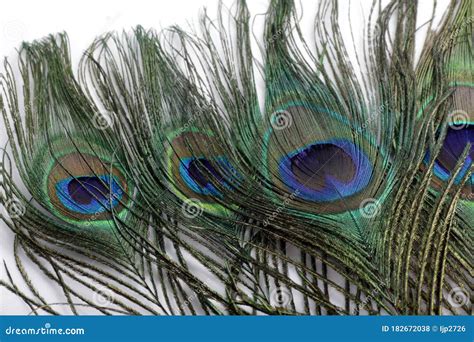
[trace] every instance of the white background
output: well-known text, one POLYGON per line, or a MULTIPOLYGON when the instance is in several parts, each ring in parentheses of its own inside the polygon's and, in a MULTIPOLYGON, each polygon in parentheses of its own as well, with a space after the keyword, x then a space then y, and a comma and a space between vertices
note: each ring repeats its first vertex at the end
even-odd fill
MULTIPOLYGON (((15 61, 15 50, 23 40, 31 41, 56 32, 66 31, 70 39, 73 65, 77 65, 82 54, 95 37, 107 31, 129 29, 139 24, 147 28, 161 29, 174 24, 178 24, 184 27, 191 25, 197 26, 199 12, 206 6, 211 17, 216 17, 217 0, 153 0, 88 0, 76 1, 44 0, 40 1, 12 0, 2 0, 0 7, 0 58, 7 56, 15 61)), ((345 16, 350 13, 357 45, 362 42, 362 27, 372 0, 340 0, 341 13, 345 16)), ((4 259, 9 265, 14 265, 12 254, 12 234, 4 224, 0 221, 0 277, 4 280, 6 276, 2 264, 4 259)), ((25 314, 30 311, 27 306, 4 289, 0 287, 0 314, 25 314)), ((302 1, 304 12, 304 22, 309 31, 312 26, 317 2, 312 0, 302 1)), ((268 2, 264 0, 249 0, 249 7, 253 15, 265 12, 268 2)), ((425 22, 431 13, 433 0, 423 0, 420 12, 420 23, 425 22)), ((48 282, 39 275, 31 274, 36 283, 48 289, 48 282)), ((6 137, 2 120, 0 120, 0 145, 5 145, 6 137)), ((439 1, 439 14, 446 6, 447 0, 439 1)), ((61 295, 52 292, 50 299, 54 302, 54 297, 61 295)), ((225 0, 224 4, 231 6, 233 1, 225 0)), ((347 24, 349 20, 341 20, 341 24, 347 24)), ((257 32, 262 28, 254 27, 257 32)), ((349 33, 348 25, 345 32, 349 33)), ((350 47, 353 43, 348 41, 350 47)), ((0 67, 0 73, 4 68, 0 67)))

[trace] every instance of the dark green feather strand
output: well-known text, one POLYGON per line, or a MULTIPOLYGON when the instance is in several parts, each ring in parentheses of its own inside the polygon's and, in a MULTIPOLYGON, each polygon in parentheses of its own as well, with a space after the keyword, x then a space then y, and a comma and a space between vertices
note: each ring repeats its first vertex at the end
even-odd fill
MULTIPOLYGON (((16 265, 6 265, 7 277, 0 284, 19 296, 34 310, 55 314, 64 311, 47 303, 19 257, 21 251, 64 291, 65 303, 73 313, 79 313, 84 305, 104 314, 445 314, 470 314, 471 302, 453 303, 453 292, 468 295, 472 292, 472 240, 473 230, 472 165, 467 165, 470 145, 466 144, 444 178, 439 175, 439 164, 453 128, 450 112, 465 113, 472 120, 473 51, 472 46, 472 1, 452 1, 438 28, 430 22, 427 36, 421 39, 421 57, 415 59, 418 1, 391 0, 386 7, 374 1, 365 38, 366 49, 353 66, 339 24, 343 19, 337 0, 321 0, 316 14, 314 43, 303 35, 295 1, 271 0, 266 14, 262 48, 263 65, 256 60, 257 52, 251 49, 251 18, 245 2, 239 0, 231 14, 221 4, 216 22, 203 13, 198 32, 172 27, 159 34, 138 26, 132 33, 102 35, 92 43, 81 62, 77 82, 71 67, 67 38, 63 35, 24 45, 20 52, 21 77, 17 79, 10 64, 2 78, 2 108, 14 161, 29 195, 24 194, 11 172, 2 171, 3 205, 14 196, 27 208, 23 216, 3 219, 15 233, 16 265), (88 192, 101 197, 96 187, 109 194, 99 214, 87 220, 51 204, 45 173, 59 163, 67 174, 76 169, 78 182, 95 182, 88 192), (21 291, 9 274, 14 269, 19 272, 29 291, 21 291), (259 77, 264 78, 264 101, 261 107, 257 93, 259 77), (102 305, 89 298, 105 293, 109 303, 102 305), (109 125, 97 124, 98 112, 108 116, 109 125), (92 296, 85 296, 77 287, 86 288, 92 296), (108 180, 109 184, 101 184, 96 177, 108 180)), ((48 182, 56 183, 67 177, 62 172, 48 182)))

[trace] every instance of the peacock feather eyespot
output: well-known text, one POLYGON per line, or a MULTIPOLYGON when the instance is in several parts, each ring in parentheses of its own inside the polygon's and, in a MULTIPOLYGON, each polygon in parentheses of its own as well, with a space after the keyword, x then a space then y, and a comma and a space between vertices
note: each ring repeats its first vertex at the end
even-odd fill
POLYGON ((128 187, 124 175, 118 168, 91 154, 77 153, 71 153, 58 159, 50 171, 47 180, 48 195, 55 210, 61 216, 69 220, 82 221, 88 220, 97 221, 109 220, 112 212, 119 214, 125 209, 128 187))
POLYGON ((110 152, 104 147, 91 141, 87 142, 85 138, 74 137, 70 140, 63 137, 54 140, 38 151, 33 164, 38 166, 38 169, 45 170, 35 182, 39 182, 42 195, 40 197, 46 207, 50 208, 51 212, 61 219, 75 225, 81 225, 87 223, 87 226, 109 226, 113 215, 120 217, 125 217, 129 201, 129 194, 132 187, 119 163, 112 160, 110 152))
POLYGON ((279 165, 279 172, 286 185, 293 191, 298 191, 300 197, 308 201, 323 202, 332 201, 353 195, 362 190, 367 186, 373 170, 368 157, 351 141, 343 139, 336 139, 325 141, 318 141, 296 150, 281 158, 279 165))
POLYGON ((111 210, 118 205, 119 201, 123 196, 123 192, 118 183, 117 177, 111 177, 108 175, 88 175, 90 176, 70 177, 56 183, 56 195, 63 206, 74 212, 84 214, 97 214, 111 210))
MULTIPOLYGON (((463 122, 465 123, 456 122, 458 123, 449 125, 441 148, 434 163, 433 172, 435 177, 435 183, 439 186, 444 182, 448 181, 455 169, 463 152, 468 144, 472 144, 470 150, 461 167, 462 168, 453 182, 458 185, 467 174, 468 178, 461 192, 461 198, 471 201, 473 197, 474 175, 471 170, 474 158, 474 122, 463 122)), ((428 163, 430 156, 428 151, 424 163, 428 163)))
POLYGON ((222 193, 217 188, 217 183, 228 190, 232 190, 236 182, 230 175, 234 175, 237 173, 225 156, 218 156, 211 159, 202 156, 200 157, 189 157, 181 159, 180 168, 179 167, 181 177, 188 187, 197 194, 206 195, 210 195, 222 197, 222 193))
POLYGON ((360 58, 353 58, 343 36, 346 31, 337 1, 324 0, 318 4, 313 33, 308 37, 299 23, 301 8, 294 0, 271 0, 262 22, 264 26, 255 55, 252 14, 245 1, 237 1, 235 11, 220 7, 216 21, 204 14, 199 20, 199 33, 173 27, 164 34, 138 27, 130 34, 106 34, 94 40, 75 74, 66 35, 23 44, 19 54, 21 78, 6 61, 0 80, 0 102, 10 150, 4 151, 3 165, 0 204, 6 205, 32 198, 20 218, 12 206, 0 218, 15 235, 12 264, 4 263, 6 278, 0 286, 25 300, 24 307, 36 314, 82 314, 175 315, 179 314, 306 315, 414 315, 469 314, 470 267, 474 212, 472 183, 473 135, 472 0, 452 0, 441 20, 432 12, 427 33, 419 36, 418 1, 393 0, 388 6, 376 0, 364 36, 360 58), (98 107, 115 111, 113 128, 94 121, 98 107), (42 288, 62 295, 52 303, 44 301, 42 288), (7 158, 11 149, 16 168, 7 158), (451 111, 452 120, 440 120, 451 111))
POLYGON ((170 142, 167 152, 167 172, 168 182, 173 193, 184 201, 191 199, 198 200, 203 209, 214 214, 222 214, 228 210, 221 204, 226 192, 235 190, 239 185, 241 181, 241 177, 225 155, 222 146, 215 137, 212 132, 204 132, 194 128, 190 128, 185 130, 178 130, 170 134, 168 138, 170 142))
MULTIPOLYGON (((474 108, 474 88, 472 82, 458 82, 449 83, 450 88, 453 92, 449 100, 454 110, 449 111, 446 116, 448 127, 440 150, 434 162, 433 171, 434 176, 433 181, 434 190, 440 189, 450 178, 464 150, 468 144, 471 144, 471 148, 456 177, 453 184, 459 184, 466 176, 468 177, 461 191, 460 198, 471 203, 474 197, 474 176, 471 170, 474 158, 474 117, 472 109, 474 108)), ((427 150, 424 161, 424 168, 428 165, 432 154, 427 150)), ((423 109, 429 104, 433 102, 434 98, 429 98, 425 103, 417 116, 423 115, 423 109)))
MULTIPOLYGON (((367 196, 374 197, 381 195, 374 182, 381 175, 377 170, 377 165, 382 165, 383 154, 368 134, 354 127, 343 117, 337 113, 305 101, 292 102, 277 108, 276 112, 285 113, 286 117, 291 118, 291 125, 285 125, 284 130, 272 124, 265 134, 263 154, 264 166, 264 172, 276 187, 297 195, 290 205, 314 213, 335 213, 359 209, 360 204, 367 196)), ((283 195, 279 200, 285 200, 283 195)))

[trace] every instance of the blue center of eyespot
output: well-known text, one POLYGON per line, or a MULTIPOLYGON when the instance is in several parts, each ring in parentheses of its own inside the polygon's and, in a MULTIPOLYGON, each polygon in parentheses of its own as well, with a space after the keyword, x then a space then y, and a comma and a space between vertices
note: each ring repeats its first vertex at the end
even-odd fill
MULTIPOLYGON (((454 170, 457 163, 468 143, 472 144, 471 148, 463 165, 454 182, 458 184, 470 170, 470 168, 474 159, 474 125, 467 125, 465 126, 454 126, 448 127, 445 139, 442 147, 438 155, 434 165, 434 174, 443 181, 447 181, 454 170)), ((474 184, 474 175, 471 175, 470 179, 466 182, 469 183, 474 184)), ((425 163, 429 163, 430 154, 428 152, 425 158, 425 163)))
POLYGON ((188 187, 195 193, 203 195, 207 195, 222 196, 218 189, 217 183, 224 188, 231 190, 238 185, 240 177, 236 171, 225 157, 216 157, 211 160, 201 157, 189 157, 181 159, 179 171, 182 178, 188 187))
POLYGON ((369 183, 373 168, 367 156, 353 143, 344 139, 334 139, 326 141, 319 141, 302 147, 281 158, 278 166, 281 179, 292 192, 298 191, 297 197, 316 202, 326 202, 336 200, 353 195, 364 189, 369 183))
POLYGON ((74 212, 82 214, 98 214, 110 210, 115 207, 123 196, 123 192, 115 176, 101 175, 99 176, 90 176, 72 177, 59 181, 56 185, 56 194, 63 205, 68 209, 74 212))

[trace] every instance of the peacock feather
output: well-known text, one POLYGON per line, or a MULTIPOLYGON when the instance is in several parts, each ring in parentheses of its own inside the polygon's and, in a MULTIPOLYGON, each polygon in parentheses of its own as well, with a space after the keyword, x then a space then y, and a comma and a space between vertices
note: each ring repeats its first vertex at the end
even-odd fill
POLYGON ((391 0, 386 6, 374 0, 365 32, 363 52, 351 60, 340 24, 343 15, 336 0, 323 0, 318 4, 312 40, 301 30, 300 9, 293 0, 270 0, 259 49, 252 44, 252 19, 245 0, 238 0, 231 11, 220 5, 216 21, 203 13, 198 31, 174 26, 160 33, 139 26, 127 34, 108 33, 97 38, 86 51, 74 75, 65 32, 20 46, 17 65, 7 60, 1 79, 0 105, 9 141, 2 162, 1 202, 10 214, 0 218, 14 233, 14 264, 4 263, 6 276, 0 285, 21 298, 34 314, 88 313, 173 315, 178 314, 311 314, 470 314, 473 285, 472 246, 474 214, 473 173, 473 1, 452 0, 438 26, 431 17, 425 37, 419 37, 418 1, 391 0), (52 288, 60 290, 64 301, 52 303, 31 276, 32 268, 45 276, 52 288), (415 39, 421 43, 420 57, 416 56, 415 39))

